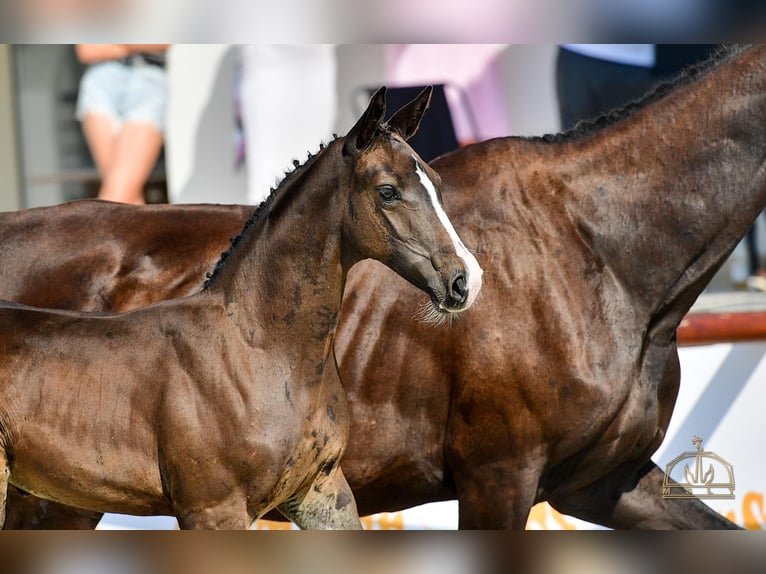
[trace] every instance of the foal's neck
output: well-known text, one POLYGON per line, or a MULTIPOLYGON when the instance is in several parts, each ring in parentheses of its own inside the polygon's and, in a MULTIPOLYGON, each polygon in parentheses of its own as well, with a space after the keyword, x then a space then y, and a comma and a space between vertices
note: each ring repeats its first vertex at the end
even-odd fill
POLYGON ((313 161, 311 166, 299 168, 287 188, 280 190, 269 212, 264 213, 230 258, 220 276, 209 290, 222 296, 225 304, 235 311, 239 321, 245 323, 242 328, 256 328, 265 333, 283 333, 291 337, 300 329, 302 339, 318 341, 334 332, 345 279, 345 272, 341 263, 341 227, 346 199, 338 190, 341 170, 330 164, 340 161, 339 154, 327 150, 313 161))
POLYGON ((594 252, 608 266, 638 306, 648 310, 652 322, 662 322, 663 336, 671 337, 678 323, 766 203, 766 47, 761 46, 734 56, 644 108, 596 134, 571 143, 573 153, 564 155, 565 178, 576 180, 567 209, 594 252))

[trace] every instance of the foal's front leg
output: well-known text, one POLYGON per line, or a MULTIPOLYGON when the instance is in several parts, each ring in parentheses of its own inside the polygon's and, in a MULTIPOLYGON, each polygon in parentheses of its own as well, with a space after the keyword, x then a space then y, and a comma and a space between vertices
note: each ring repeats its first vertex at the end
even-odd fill
POLYGON ((248 528, 254 519, 247 510, 247 496, 245 490, 221 473, 199 473, 206 478, 205 483, 214 485, 211 489, 193 479, 175 481, 176 486, 172 491, 172 508, 181 529, 243 530, 248 528))
POLYGON ((321 472, 307 490, 297 494, 277 508, 287 518, 293 521, 302 529, 338 529, 361 530, 362 526, 358 514, 356 503, 351 490, 339 466, 335 465, 328 474, 321 472))
POLYGON ((180 529, 244 530, 248 528, 252 521, 245 508, 245 502, 239 499, 226 500, 214 505, 177 509, 176 514, 180 529))

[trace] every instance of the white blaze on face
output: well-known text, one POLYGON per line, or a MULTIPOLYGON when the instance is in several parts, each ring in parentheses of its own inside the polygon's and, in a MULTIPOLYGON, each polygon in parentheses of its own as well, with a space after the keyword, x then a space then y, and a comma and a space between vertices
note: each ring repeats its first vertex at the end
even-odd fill
POLYGON ((459 237, 447 215, 439 201, 434 183, 428 176, 417 160, 415 160, 416 171, 423 186, 427 191, 439 220, 444 227, 452 241, 457 254, 463 261, 467 272, 468 296, 465 309, 470 307, 476 299, 481 288, 483 271, 474 256, 464 245, 462 241, 459 237))

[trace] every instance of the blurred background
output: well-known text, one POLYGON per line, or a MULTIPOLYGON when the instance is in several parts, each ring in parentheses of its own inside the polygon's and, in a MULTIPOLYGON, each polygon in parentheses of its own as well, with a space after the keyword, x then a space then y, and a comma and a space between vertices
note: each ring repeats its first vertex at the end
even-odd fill
MULTIPOLYGON (((0 50, 0 126, 0 163, 11 176, 0 183, 0 206, 5 209, 36 207, 95 195, 98 189, 98 176, 75 113, 79 82, 85 68, 77 59, 73 45, 1 45, 0 50)), ((147 197, 148 202, 205 200, 230 203, 247 203, 247 170, 237 159, 237 129, 235 108, 242 60, 239 46, 224 44, 173 45, 167 54, 168 91, 166 149, 149 182, 147 197)), ((493 87, 508 119, 489 135, 536 135, 559 130, 554 78, 556 45, 499 46, 479 56, 483 59, 457 79, 467 86, 491 66, 493 87)), ((335 46, 337 57, 337 91, 334 131, 344 134, 368 100, 366 90, 386 83, 386 46, 379 44, 356 44, 335 46)), ((439 79, 425 69, 419 83, 439 79)), ((472 47, 452 48, 442 61, 458 50, 471 54, 472 47)), ((310 144, 306 151, 316 151, 320 138, 310 144)), ((469 139, 478 139, 482 134, 470 133, 469 139)), ((285 167, 289 166, 293 158, 286 158, 285 167)), ((481 110, 470 110, 474 116, 481 110)))

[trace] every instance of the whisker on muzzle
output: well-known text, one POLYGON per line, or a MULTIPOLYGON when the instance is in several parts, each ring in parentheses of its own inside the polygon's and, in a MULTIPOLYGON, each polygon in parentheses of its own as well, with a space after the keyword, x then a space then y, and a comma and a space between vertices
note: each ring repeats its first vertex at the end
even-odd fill
POLYGON ((420 304, 419 308, 413 315, 413 319, 418 322, 435 327, 446 325, 451 327, 459 318, 460 313, 448 312, 440 310, 432 301, 428 300, 420 304))

